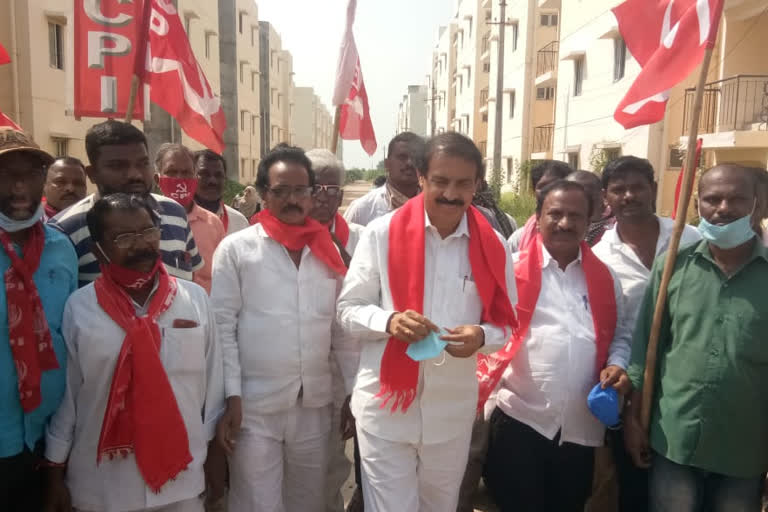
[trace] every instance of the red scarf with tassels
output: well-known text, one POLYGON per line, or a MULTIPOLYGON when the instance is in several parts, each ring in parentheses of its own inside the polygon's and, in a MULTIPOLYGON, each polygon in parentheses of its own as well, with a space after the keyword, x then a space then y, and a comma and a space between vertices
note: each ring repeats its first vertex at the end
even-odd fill
POLYGON ((284 246, 289 250, 298 251, 307 245, 314 255, 333 271, 342 276, 346 275, 347 269, 327 227, 307 216, 304 225, 296 225, 286 224, 273 215, 269 209, 265 209, 257 214, 257 222, 261 224, 268 236, 284 246))
MULTIPOLYGON (((389 284, 395 310, 402 311, 410 309, 422 313, 424 308, 425 248, 425 212, 423 195, 419 194, 395 212, 390 222, 388 258, 389 284)), ((507 250, 483 215, 473 206, 466 211, 469 236, 469 258, 473 277, 483 306, 482 321, 501 327, 509 326, 515 328, 517 324, 514 311, 508 297, 505 274, 507 250)), ((382 409, 392 400, 391 412, 395 412, 399 407, 404 413, 415 400, 420 365, 406 354, 408 344, 391 336, 388 342, 382 358, 380 373, 380 392, 375 396, 383 398, 382 409)))
POLYGON ((346 247, 348 243, 350 234, 350 230, 348 225, 344 218, 337 212, 335 216, 334 223, 334 234, 341 243, 343 247, 346 247))
POLYGON ((8 338, 16 369, 20 402, 24 412, 29 413, 38 407, 42 400, 41 386, 42 372, 59 368, 48 324, 39 294, 33 278, 41 259, 45 241, 45 233, 42 222, 38 222, 29 229, 29 235, 22 248, 22 257, 19 257, 7 232, 0 228, 0 242, 11 263, 10 267, 5 271, 4 280, 7 306, 8 338))
POLYGON ((158 493, 163 485, 184 470, 193 459, 190 452, 187 431, 172 388, 160 358, 161 332, 156 322, 157 318, 171 306, 177 291, 176 279, 168 275, 162 264, 157 274, 158 287, 151 299, 147 316, 138 317, 130 297, 108 274, 102 273, 94 284, 98 304, 125 333, 124 338, 112 379, 97 451, 97 465, 103 456, 125 456, 134 451, 137 466, 148 487, 158 493))
MULTIPOLYGON (((541 289, 542 275, 542 244, 541 235, 537 234, 520 253, 520 258, 515 267, 515 274, 518 297, 517 311, 519 326, 503 349, 490 355, 479 354, 477 375, 479 383, 479 396, 478 409, 482 409, 485 402, 496 387, 506 368, 521 346, 528 332, 541 289)), ((581 242, 581 264, 585 275, 594 328, 596 335, 596 358, 595 367, 598 374, 605 365, 617 322, 617 311, 613 279, 607 266, 596 257, 586 242, 581 242)))

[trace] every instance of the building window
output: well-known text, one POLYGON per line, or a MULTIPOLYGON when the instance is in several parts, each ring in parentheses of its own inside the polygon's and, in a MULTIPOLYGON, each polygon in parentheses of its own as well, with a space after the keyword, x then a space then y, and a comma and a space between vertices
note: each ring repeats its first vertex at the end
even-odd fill
POLYGON ((246 13, 245 12, 241 12, 239 13, 238 24, 238 29, 240 34, 244 33, 243 32, 243 28, 244 20, 246 13))
POLYGON ((568 165, 573 169, 580 169, 579 154, 578 152, 569 152, 567 155, 568 161, 568 165))
POLYGON ((64 69, 64 28, 61 24, 53 22, 48 22, 49 44, 49 53, 50 67, 62 70, 64 69))
POLYGON ((490 62, 485 62, 483 65, 483 72, 485 73, 489 73, 491 65, 490 62))
POLYGON ((483 123, 487 123, 488 121, 488 116, 487 112, 486 112, 482 114, 482 121, 483 123))
POLYGON ((246 175, 246 159, 242 158, 240 160, 240 175, 243 177, 247 176, 246 175))
POLYGON ((239 79, 240 83, 244 83, 244 74, 246 62, 242 61, 240 62, 239 73, 239 79))
POLYGON ((246 116, 246 112, 245 110, 241 110, 240 115, 240 129, 241 131, 245 131, 246 116))
POLYGON ((515 115, 515 104, 516 102, 515 91, 511 91, 510 93, 509 91, 509 119, 513 119, 515 115))
POLYGON ((511 25, 512 35, 512 50, 515 51, 517 50, 518 46, 519 27, 518 23, 514 23, 511 25))
POLYGON ((212 34, 206 32, 205 37, 205 55, 206 59, 210 59, 210 41, 212 34))
POLYGON ((582 56, 574 60, 574 85, 573 96, 581 96, 582 94, 584 72, 585 58, 582 56))
POLYGON ((605 158, 605 162, 610 162, 617 159, 621 156, 621 148, 604 148, 603 151, 605 158))
POLYGON ((552 100, 554 97, 554 87, 538 87, 536 93, 536 100, 552 100))
POLYGON ((257 27, 253 26, 251 26, 251 46, 254 47, 255 47, 255 45, 257 37, 257 27))
POLYGON ((69 154, 69 140, 66 138, 51 138, 55 149, 55 156, 59 157, 68 156, 69 154))
POLYGON ((251 75, 251 90, 255 92, 256 78, 258 76, 256 72, 252 72, 251 75))
POLYGON ((627 49, 626 44, 622 37, 614 39, 614 81, 620 81, 625 75, 625 70, 627 55, 627 49))
POLYGON ((281 94, 278 94, 277 97, 277 108, 280 109, 281 107, 281 94))
POLYGON ((254 134, 256 133, 256 116, 251 115, 251 133, 254 134))
POLYGON ((467 70, 467 86, 470 87, 471 81, 471 68, 468 67, 467 70))
POLYGON ((252 159, 251 162, 251 177, 255 177, 256 176, 257 164, 255 159, 252 159))
POLYGON ((669 155, 668 168, 682 168, 684 160, 684 154, 679 148, 675 147, 670 147, 669 155))
POLYGON ((459 92, 460 94, 463 90, 463 77, 461 76, 458 77, 459 85, 459 92))
POLYGON ((542 26, 550 26, 555 27, 558 23, 558 14, 542 14, 540 17, 540 21, 542 26))

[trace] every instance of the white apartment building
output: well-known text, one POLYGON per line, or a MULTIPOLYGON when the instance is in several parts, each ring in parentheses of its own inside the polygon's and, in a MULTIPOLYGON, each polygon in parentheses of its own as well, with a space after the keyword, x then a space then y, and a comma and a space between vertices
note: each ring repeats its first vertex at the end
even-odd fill
POLYGON ((407 131, 415 133, 423 137, 427 136, 427 113, 428 91, 427 86, 421 85, 410 85, 399 106, 398 115, 398 122, 397 133, 401 133, 407 131))
POLYGON ((428 120, 429 130, 434 124, 434 134, 438 134, 452 129, 452 122, 455 117, 455 89, 453 85, 453 79, 456 69, 456 49, 453 43, 455 32, 455 24, 451 23, 439 27, 437 41, 433 50, 429 89, 430 109, 434 108, 430 113, 428 120))
POLYGON ((294 125, 295 135, 293 139, 294 144, 306 150, 317 148, 331 149, 331 135, 333 127, 332 122, 328 109, 315 93, 313 87, 295 87, 294 92, 294 115, 295 121, 294 125))

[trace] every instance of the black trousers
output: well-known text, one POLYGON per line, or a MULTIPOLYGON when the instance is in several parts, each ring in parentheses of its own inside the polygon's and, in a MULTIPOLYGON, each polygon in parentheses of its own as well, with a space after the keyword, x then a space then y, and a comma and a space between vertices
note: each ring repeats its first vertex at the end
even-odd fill
POLYGON ((508 416, 497 407, 490 419, 490 433, 488 450, 484 472, 484 480, 501 512, 583 512, 587 500, 591 493, 594 464, 594 449, 571 443, 559 444, 560 433, 553 440, 549 440, 528 426, 508 416))
POLYGON ((649 508, 649 470, 635 466, 630 455, 625 449, 623 433, 623 429, 608 431, 609 441, 612 447, 617 476, 619 495, 619 512, 647 512, 649 508))
POLYGON ((0 458, 0 509, 4 512, 39 512, 42 506, 44 491, 44 470, 39 468, 40 457, 34 453, 26 449, 15 456, 0 458))

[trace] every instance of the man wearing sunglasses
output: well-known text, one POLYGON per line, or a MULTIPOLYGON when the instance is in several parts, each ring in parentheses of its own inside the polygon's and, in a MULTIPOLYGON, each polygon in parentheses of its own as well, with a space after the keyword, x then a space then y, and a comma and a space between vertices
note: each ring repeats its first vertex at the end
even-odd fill
POLYGON ((265 209, 259 212, 256 225, 225 237, 214 255, 212 297, 225 357, 225 383, 229 406, 220 424, 217 439, 230 457, 230 486, 227 509, 231 512, 254 512, 280 510, 287 512, 320 512, 324 510, 325 477, 331 421, 332 381, 329 361, 336 300, 346 267, 327 227, 310 217, 314 202, 315 178, 310 160, 300 148, 280 144, 263 158, 258 169, 256 185, 263 198, 265 209))

